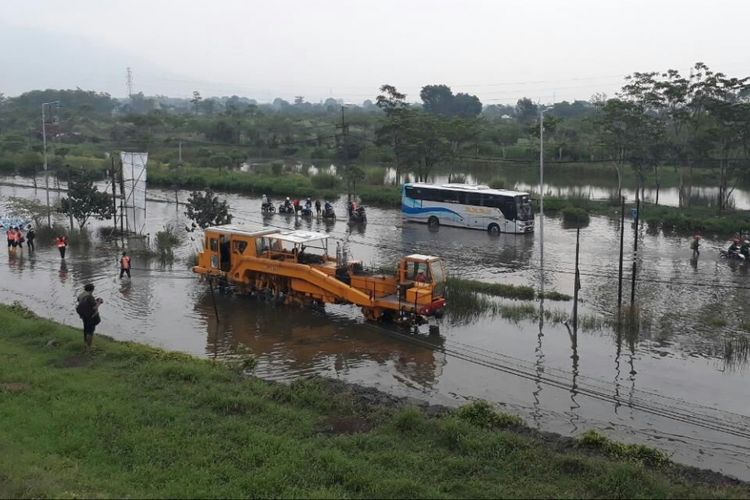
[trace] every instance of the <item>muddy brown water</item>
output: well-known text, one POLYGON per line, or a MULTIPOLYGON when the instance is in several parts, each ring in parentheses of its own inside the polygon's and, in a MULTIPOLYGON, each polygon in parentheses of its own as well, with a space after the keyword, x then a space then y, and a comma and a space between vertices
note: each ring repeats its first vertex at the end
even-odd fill
MULTIPOLYGON (((439 323, 440 335, 410 334, 398 328, 364 323, 357 308, 332 305, 321 311, 275 306, 237 296, 216 294, 219 322, 206 286, 188 271, 186 260, 200 242, 186 239, 171 267, 134 257, 132 280, 117 279, 118 244, 97 239, 88 247, 73 242, 64 263, 50 243, 40 241, 35 256, 0 254, 0 301, 20 300, 40 315, 78 327, 73 301, 85 282, 93 282, 105 302, 100 330, 118 339, 137 341, 201 356, 221 358, 231 356, 242 344, 258 358, 257 376, 283 381, 315 374, 375 387, 387 392, 454 406, 479 397, 490 400, 538 428, 572 435, 594 427, 619 440, 649 444, 671 453, 675 460, 750 480, 750 395, 747 365, 741 355, 727 358, 727 339, 748 334, 739 327, 750 320, 750 279, 747 266, 730 264, 717 258, 724 241, 706 238, 698 263, 691 263, 687 238, 642 230, 637 301, 643 316, 638 336, 619 333, 608 327, 582 329, 573 337, 563 324, 527 319, 514 320, 482 314, 466 318, 447 314, 439 323)), ((545 289, 573 293, 575 233, 554 217, 545 217, 545 273, 539 267, 539 234, 491 236, 480 231, 445 228, 433 233, 426 226, 402 223, 398 210, 368 209, 368 225, 352 227, 342 221, 331 224, 279 216, 261 217, 258 199, 226 194, 238 223, 319 230, 346 244, 354 257, 374 266, 391 265, 406 253, 428 253, 444 257, 452 274, 464 277, 538 287, 543 275, 545 289)), ((581 316, 602 318, 611 317, 617 306, 618 221, 596 216, 581 232, 581 316)), ((148 196, 165 202, 149 201, 147 231, 153 234, 169 223, 185 227, 184 208, 168 202, 176 193, 151 189, 148 196)), ((0 195, 42 199, 45 192, 23 187, 1 186, 0 195)), ((525 302, 569 315, 571 302, 525 302)), ((630 260, 633 226, 626 222, 626 277, 630 279, 630 260)), ((343 201, 338 201, 337 213, 344 214, 343 201)), ((524 303, 502 299, 502 304, 517 305, 524 303)), ((630 298, 629 280, 623 296, 630 298)), ((93 222, 92 228, 112 223, 93 222)))

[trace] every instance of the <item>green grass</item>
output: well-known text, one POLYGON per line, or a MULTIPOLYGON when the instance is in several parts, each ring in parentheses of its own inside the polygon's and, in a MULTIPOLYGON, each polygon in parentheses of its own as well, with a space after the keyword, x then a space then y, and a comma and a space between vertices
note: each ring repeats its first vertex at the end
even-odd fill
MULTIPOLYGON (((538 296, 533 288, 529 286, 521 286, 509 284, 491 283, 473 280, 450 277, 448 280, 448 286, 451 291, 464 290, 499 297, 521 300, 533 300, 538 296)), ((549 300, 564 301, 571 301, 571 296, 554 291, 544 291, 544 297, 549 300)))
POLYGON ((509 497, 748 497, 750 488, 723 480, 711 484, 666 461, 648 461, 649 453, 614 453, 612 446, 586 439, 579 445, 556 445, 536 437, 530 430, 514 430, 521 424, 518 418, 497 413, 486 403, 475 403, 450 415, 429 418, 419 409, 370 406, 346 390, 335 390, 326 381, 300 381, 288 385, 267 383, 243 374, 243 365, 217 363, 134 344, 116 342, 97 335, 92 353, 83 353, 80 331, 37 318, 21 307, 0 306, 0 421, 0 497, 509 497))

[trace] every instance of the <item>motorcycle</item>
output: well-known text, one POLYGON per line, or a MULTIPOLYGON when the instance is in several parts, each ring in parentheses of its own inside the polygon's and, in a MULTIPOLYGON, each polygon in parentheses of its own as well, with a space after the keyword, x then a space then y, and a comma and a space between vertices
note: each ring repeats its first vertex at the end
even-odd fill
POLYGON ((278 209, 278 213, 281 214, 294 214, 295 212, 294 208, 292 205, 280 204, 278 209))
POLYGON ((363 206, 359 206, 354 210, 349 212, 349 221, 353 223, 365 223, 367 220, 365 208, 363 206))
POLYGON ((267 214, 273 214, 277 211, 276 210, 272 203, 264 203, 266 204, 262 204, 261 209, 262 213, 267 214))
POLYGON ((301 216, 304 217, 311 217, 313 214, 312 208, 308 207, 303 207, 300 212, 301 216))
POLYGON ((333 207, 325 207, 323 211, 323 218, 326 219, 330 220, 334 220, 336 219, 336 215, 334 210, 333 207))
POLYGON ((746 256, 738 251, 732 251, 732 252, 725 250, 720 250, 720 257, 729 260, 737 260, 743 262, 747 260, 746 256))

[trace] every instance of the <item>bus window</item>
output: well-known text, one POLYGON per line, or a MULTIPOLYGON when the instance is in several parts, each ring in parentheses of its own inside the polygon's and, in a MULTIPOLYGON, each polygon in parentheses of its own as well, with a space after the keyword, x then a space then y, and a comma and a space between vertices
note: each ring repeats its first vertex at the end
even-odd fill
POLYGON ((516 199, 518 218, 520 220, 533 220, 533 210, 530 198, 527 196, 517 196, 516 199))
POLYGON ((465 197, 464 204, 469 205, 476 206, 480 206, 482 201, 480 193, 475 193, 471 192, 473 193, 465 193, 465 197))

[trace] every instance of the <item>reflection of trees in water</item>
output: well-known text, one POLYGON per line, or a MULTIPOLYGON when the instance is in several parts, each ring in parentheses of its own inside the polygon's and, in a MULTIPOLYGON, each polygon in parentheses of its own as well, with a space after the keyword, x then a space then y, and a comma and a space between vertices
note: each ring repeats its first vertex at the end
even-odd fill
MULTIPOLYGON (((232 297, 218 296, 220 320, 216 325, 211 297, 204 293, 196 302, 195 308, 207 321, 207 341, 206 352, 210 355, 220 357, 231 355, 240 344, 245 345, 260 362, 265 361, 278 374, 289 372, 301 373, 329 369, 346 374, 350 369, 371 361, 381 365, 392 364, 396 372, 410 381, 423 386, 430 386, 436 382, 446 361, 440 352, 399 340, 400 330, 391 335, 387 329, 379 332, 371 326, 358 324, 353 321, 327 316, 315 311, 287 306, 276 306, 243 296, 232 297)), ((438 349, 442 343, 442 338, 430 338, 438 349)))

